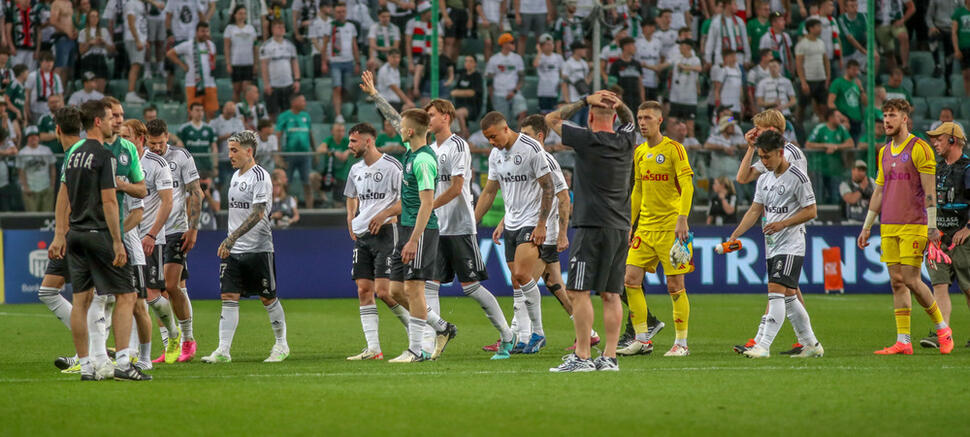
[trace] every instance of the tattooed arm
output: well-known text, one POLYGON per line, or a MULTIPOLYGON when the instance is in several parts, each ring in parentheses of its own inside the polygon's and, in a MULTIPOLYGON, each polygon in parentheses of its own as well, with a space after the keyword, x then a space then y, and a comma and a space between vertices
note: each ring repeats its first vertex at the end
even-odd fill
POLYGON ((360 85, 362 91, 374 98, 377 107, 381 113, 389 122, 397 132, 401 133, 401 116, 391 105, 377 90, 375 86, 373 74, 369 71, 365 71, 362 75, 362 81, 360 85))
POLYGON ((187 213, 189 230, 184 233, 181 249, 183 253, 186 253, 194 247, 196 241, 199 225, 203 195, 199 181, 198 179, 186 184, 186 188, 188 196, 186 200, 186 209, 187 213))
POLYGON ((537 179, 542 192, 538 221, 532 235, 533 242, 536 246, 540 246, 544 244, 546 236, 546 222, 550 214, 553 205, 554 191, 554 186, 551 173, 548 173, 537 179))
POLYGON ((557 244, 557 250, 561 252, 568 248, 568 227, 571 211, 571 202, 568 190, 565 189, 556 194, 558 202, 558 222, 559 232, 557 244))
POLYGON ((220 245, 218 252, 219 257, 223 259, 227 258, 236 241, 248 232, 264 218, 266 217, 266 213, 267 203, 256 203, 252 205, 252 212, 235 231, 232 232, 220 245))
POLYGON ((615 106, 614 104, 614 109, 616 112, 620 121, 624 124, 634 123, 635 119, 634 115, 629 107, 626 106, 621 100, 617 100, 615 106))
POLYGON ((552 130, 561 136, 562 134, 562 122, 569 119, 583 108, 587 104, 585 98, 563 106, 561 108, 546 115, 545 119, 548 128, 552 130))

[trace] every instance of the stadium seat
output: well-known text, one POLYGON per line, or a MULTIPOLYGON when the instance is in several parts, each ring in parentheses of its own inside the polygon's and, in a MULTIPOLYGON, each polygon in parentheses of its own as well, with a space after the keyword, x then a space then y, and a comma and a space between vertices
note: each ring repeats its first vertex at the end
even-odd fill
MULTIPOLYGON (((910 77, 904 75, 901 86, 905 89, 911 94, 913 94, 914 84, 914 80, 910 77)), ((888 74, 881 74, 878 78, 877 85, 884 85, 888 82, 889 76, 888 74)), ((864 78, 863 76, 863 84, 864 82, 864 78)))
POLYGON ((931 52, 925 51, 912 51, 910 54, 909 65, 913 75, 925 75, 927 76, 932 75, 936 63, 931 52))
POLYGON ((114 79, 110 80, 107 86, 105 94, 115 96, 125 96, 128 90, 128 81, 125 79, 114 79))
POLYGON ((912 106, 913 106, 913 110, 911 114, 912 117, 915 118, 925 117, 928 113, 929 108, 926 99, 922 97, 913 97, 912 106))
POLYGON ((232 100, 233 94, 233 90, 232 83, 231 79, 227 78, 217 78, 216 81, 217 91, 219 102, 222 103, 227 101, 232 100))
POLYGON ((960 107, 960 117, 965 118, 970 118, 970 99, 962 98, 959 99, 960 107))
POLYGON ((925 76, 920 76, 917 81, 918 85, 913 95, 925 97, 941 97, 946 95, 946 83, 944 79, 925 76))
POLYGON ((169 125, 171 131, 175 131, 178 125, 184 123, 187 119, 187 111, 185 105, 178 103, 162 103, 157 105, 158 113, 158 117, 166 121, 169 125))
POLYGON ((314 150, 318 144, 324 142, 322 141, 330 135, 331 125, 323 123, 311 123, 311 133, 314 143, 314 150))
POLYGON ((300 93, 304 95, 308 100, 312 100, 315 96, 314 91, 314 83, 313 79, 308 78, 304 77, 304 78, 300 80, 300 93))
POLYGON ((322 123, 326 118, 325 102, 321 102, 313 100, 307 101, 307 107, 306 109, 310 116, 311 123, 322 123))
POLYGON ((145 104, 139 103, 129 103, 123 101, 122 105, 123 107, 126 118, 141 118, 145 104))
POLYGON ((216 61, 215 68, 213 72, 213 77, 217 78, 229 78, 230 76, 226 68, 226 60, 224 55, 216 55, 216 61))
POLYGON ((168 95, 167 84, 165 78, 144 79, 144 84, 148 94, 148 100, 153 101, 167 101, 176 100, 176 99, 168 95))
MULTIPOLYGON (((484 50, 484 42, 477 38, 466 38, 461 40, 461 53, 463 54, 482 53, 484 50)), ((459 68, 463 68, 463 64, 456 67, 459 68)))
POLYGON ((937 119, 942 108, 947 107, 951 108, 953 110, 955 118, 959 118, 961 115, 960 99, 955 97, 930 97, 926 99, 929 107, 928 117, 932 119, 937 119))
POLYGON ((298 61, 299 67, 301 71, 301 77, 314 77, 313 60, 313 55, 298 55, 298 61))
POLYGON ((538 81, 539 81, 538 77, 533 75, 528 77, 528 74, 525 78, 525 82, 523 87, 521 91, 522 96, 527 98, 532 97, 534 98, 537 94, 538 81))
POLYGON ((354 115, 355 106, 354 103, 348 102, 344 102, 342 104, 341 113, 349 126, 354 120, 355 122, 356 118, 354 115))
POLYGON ((382 127, 382 118, 374 103, 362 102, 357 104, 357 118, 359 122, 365 122, 371 124, 376 130, 380 131, 382 127))

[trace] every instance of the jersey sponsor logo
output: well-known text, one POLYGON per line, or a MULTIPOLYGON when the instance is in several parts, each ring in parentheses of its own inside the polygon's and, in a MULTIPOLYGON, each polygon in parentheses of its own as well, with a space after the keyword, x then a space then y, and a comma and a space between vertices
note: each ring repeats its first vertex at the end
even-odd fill
POLYGON ((652 173, 648 171, 640 177, 644 181, 649 181, 664 182, 669 181, 671 175, 665 174, 652 173))
POLYGON ((412 165, 413 163, 409 161, 406 165, 405 168, 405 172, 409 174, 413 173, 412 172, 412 165))
POLYGON ((451 180, 451 175, 443 174, 441 174, 438 179, 441 182, 450 182, 451 180))
POLYGON ((516 175, 508 174, 504 176, 500 176, 503 182, 527 182, 529 178, 525 175, 516 175))
POLYGON ((357 198, 361 201, 372 200, 381 200, 386 199, 387 193, 377 192, 369 192, 365 193, 360 193, 357 198))
POLYGON ((911 180, 911 174, 906 172, 899 172, 892 170, 890 170, 887 176, 887 180, 911 180))
POLYGON ((789 208, 786 206, 782 207, 772 206, 765 205, 765 209, 767 213, 785 214, 789 212, 789 208))
POLYGON ((249 209, 252 205, 248 202, 241 202, 233 201, 229 203, 229 207, 231 208, 242 209, 249 209))

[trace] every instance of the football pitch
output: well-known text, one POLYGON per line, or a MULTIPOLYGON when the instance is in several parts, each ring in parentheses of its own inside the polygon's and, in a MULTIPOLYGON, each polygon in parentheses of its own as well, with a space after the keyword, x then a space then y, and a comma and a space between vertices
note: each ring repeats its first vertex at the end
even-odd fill
MULTIPOLYGON (((559 435, 627 433, 670 435, 830 435, 896 435, 923 432, 946 435, 968 435, 967 406, 970 402, 970 316, 961 295, 953 295, 956 350, 949 356, 917 346, 915 356, 876 356, 871 353, 895 341, 891 295, 805 296, 816 334, 826 349, 824 359, 796 360, 780 354, 795 338, 787 321, 773 345, 771 358, 757 361, 736 355, 730 347, 753 336, 767 300, 764 295, 691 295, 690 357, 663 358, 674 337, 668 297, 651 292, 647 297, 651 310, 668 325, 654 340, 657 349, 652 356, 621 357, 619 373, 551 374, 547 369, 556 365, 573 339, 572 325, 553 297, 543 299, 544 323, 549 343, 538 355, 514 355, 511 360, 495 362, 480 348, 498 337, 475 302, 468 298, 442 297, 442 316, 458 326, 458 335, 437 362, 396 365, 385 362, 405 349, 407 340, 401 323, 379 302, 381 342, 386 361, 345 362, 364 346, 356 300, 284 300, 291 357, 281 364, 262 363, 274 342, 266 312, 257 300, 243 301, 230 364, 207 365, 198 361, 218 344, 219 301, 194 300, 198 355, 192 363, 156 366, 153 381, 139 383, 105 382, 81 383, 78 376, 60 374, 51 363, 56 356, 73 354, 69 333, 42 305, 4 305, 0 309, 0 435, 216 435, 381 435, 559 435)), ((930 330, 930 320, 916 304, 912 315, 915 342, 930 330)), ((511 312, 511 298, 499 299, 508 316, 511 312)), ((162 348, 156 332, 154 355, 162 348)))

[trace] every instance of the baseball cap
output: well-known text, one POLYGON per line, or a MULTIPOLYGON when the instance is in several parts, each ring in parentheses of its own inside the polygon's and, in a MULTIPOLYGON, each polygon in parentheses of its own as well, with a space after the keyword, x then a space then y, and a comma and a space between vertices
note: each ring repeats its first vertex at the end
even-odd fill
POLYGON ((28 126, 24 129, 24 138, 28 137, 32 135, 39 135, 39 131, 37 126, 32 125, 28 126))
POLYGON ((96 78, 95 74, 91 71, 86 71, 82 74, 81 78, 82 76, 83 81, 88 81, 96 79, 96 78))
POLYGON ((538 37, 538 42, 541 44, 546 42, 553 41, 553 36, 547 33, 545 33, 538 37))
POLYGON ((950 135, 956 138, 964 140, 966 139, 965 133, 963 129, 957 124, 953 122, 944 122, 934 130, 927 132, 927 135, 932 136, 937 136, 945 134, 950 135))
POLYGON ((511 33, 504 33, 499 36, 498 40, 498 44, 500 45, 514 42, 515 40, 511 33))
POLYGON ((693 46, 694 45, 694 41, 692 39, 688 38, 683 38, 685 39, 680 39, 675 42, 678 44, 685 44, 693 46))
POLYGON ((570 50, 574 50, 573 51, 586 48, 585 44, 581 41, 577 41, 579 40, 573 42, 570 46, 570 50))
POLYGON ((853 169, 854 168, 860 168, 867 169, 868 167, 867 163, 863 160, 856 160, 854 163, 853 169))
POLYGON ((421 14, 430 10, 431 9, 431 5, 428 1, 423 1, 417 5, 417 14, 421 14))
POLYGON ((720 121, 718 125, 718 132, 722 132, 730 126, 735 125, 733 117, 727 117, 720 121))

